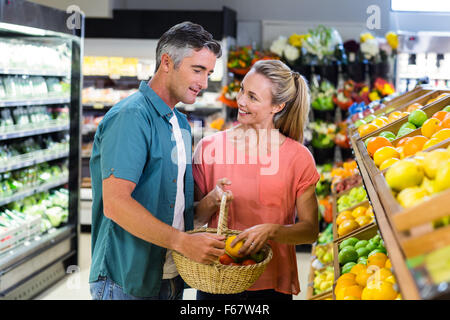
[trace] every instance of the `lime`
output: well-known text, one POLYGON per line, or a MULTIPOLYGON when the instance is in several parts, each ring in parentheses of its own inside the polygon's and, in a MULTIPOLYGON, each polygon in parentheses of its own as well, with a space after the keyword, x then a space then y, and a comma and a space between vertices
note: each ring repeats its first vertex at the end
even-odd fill
POLYGON ((366 247, 368 243, 368 240, 361 240, 357 242, 354 246, 355 250, 356 249, 363 247, 366 247))
POLYGON ((448 105, 442 109, 443 111, 450 112, 450 105, 448 105))
POLYGON ((379 134, 379 136, 381 136, 386 138, 390 141, 393 141, 395 138, 396 137, 395 134, 390 131, 384 131, 379 134))
POLYGON ((386 250, 383 250, 378 248, 373 250, 368 254, 368 258, 369 257, 374 254, 377 253, 382 253, 386 254, 386 250))
POLYGON ((368 255, 371 251, 365 247, 361 247, 357 249, 356 248, 357 255, 358 253, 358 258, 363 257, 367 257, 368 255))
POLYGON ((339 245, 339 249, 342 249, 347 246, 353 246, 360 240, 354 237, 349 237, 351 238, 346 239, 340 243, 342 244, 339 245))
POLYGON ((363 256, 362 256, 358 258, 357 263, 358 264, 362 264, 366 265, 367 263, 367 257, 363 256))
POLYGON ((380 250, 380 252, 382 252, 386 254, 387 254, 387 251, 385 247, 380 245, 374 250, 380 250))
POLYGON ((421 127, 422 125, 428 118, 427 114, 422 110, 418 109, 416 109, 409 114, 408 118, 408 122, 409 122, 413 124, 417 127, 421 127))
POLYGON ((371 242, 369 241, 368 245, 366 247, 369 251, 376 250, 374 249, 378 248, 378 244, 373 242, 371 242))
POLYGON ((399 131, 403 129, 411 129, 415 130, 416 128, 416 127, 413 123, 409 122, 405 122, 400 128, 399 131))
POLYGON ((353 266, 357 264, 354 262, 349 262, 347 263, 343 266, 341 270, 341 274, 344 274, 350 272, 353 266))
POLYGON ((366 122, 364 120, 360 119, 358 120, 354 123, 355 128, 356 127, 357 128, 361 126, 362 125, 366 124, 366 122))
POLYGON ((349 262, 355 262, 358 258, 358 254, 355 249, 351 246, 346 246, 340 251, 338 255, 338 259, 340 264, 344 265, 349 262))

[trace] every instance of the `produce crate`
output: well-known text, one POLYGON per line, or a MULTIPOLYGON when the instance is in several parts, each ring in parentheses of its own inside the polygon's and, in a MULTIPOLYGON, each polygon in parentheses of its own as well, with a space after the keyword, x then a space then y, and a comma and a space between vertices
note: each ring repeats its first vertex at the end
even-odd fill
MULTIPOLYGON (((375 177, 382 172, 376 167, 376 166, 373 160, 370 156, 365 146, 364 142, 367 138, 378 136, 380 132, 385 131, 390 131, 396 134, 401 126, 408 121, 407 117, 403 118, 391 123, 386 126, 375 131, 369 134, 363 138, 356 138, 356 134, 354 137, 355 143, 355 148, 359 148, 358 149, 361 155, 362 160, 370 175, 370 176, 375 177)), ((443 109, 446 105, 450 104, 450 96, 439 100, 433 103, 422 109, 426 113, 429 119, 434 113, 443 109)), ((421 127, 409 133, 392 141, 392 145, 396 145, 401 138, 416 136, 421 134, 421 127)))
POLYGON ((407 92, 391 100, 384 103, 385 107, 379 109, 374 112, 374 115, 378 116, 385 111, 390 108, 394 108, 393 112, 394 110, 401 110, 406 104, 406 106, 410 104, 415 100, 422 97, 427 95, 435 91, 434 89, 422 87, 423 86, 419 86, 412 90, 407 92))
MULTIPOLYGON (((450 90, 440 90, 436 91, 433 91, 422 96, 416 99, 410 101, 393 111, 406 110, 409 105, 415 103, 419 103, 425 106, 421 109, 430 116, 435 112, 440 110, 440 109, 435 111, 430 114, 426 111, 430 109, 434 110, 437 108, 436 105, 437 104, 441 105, 445 100, 447 103, 441 109, 446 106, 448 102, 449 97, 443 97, 433 102, 426 105, 424 104, 429 100, 435 98, 439 95, 443 93, 450 93, 450 90)), ((361 138, 356 130, 353 134, 357 136, 357 138, 365 140, 373 136, 378 136, 382 132, 387 130, 397 133, 399 129, 404 123, 408 121, 408 117, 404 116, 405 117, 400 118, 362 137, 361 138)))
MULTIPOLYGON (((413 90, 396 97, 389 101, 384 102, 384 107, 380 108, 373 113, 376 117, 387 110, 387 109, 392 108, 396 109, 404 105, 409 103, 411 101, 435 91, 431 89, 425 89, 424 87, 418 86, 413 90)), ((349 135, 353 135, 357 129, 352 123, 348 128, 349 130, 349 135)))
MULTIPOLYGON (((314 280, 315 276, 314 276, 316 269, 314 269, 311 265, 309 274, 308 283, 306 297, 307 300, 324 300, 332 295, 332 289, 326 291, 319 294, 314 295, 314 280)), ((323 271, 326 269, 324 268, 323 268, 318 271, 323 271)))
POLYGON ((359 239, 360 240, 368 240, 376 235, 378 231, 378 227, 376 224, 372 224, 371 226, 359 231, 348 237, 344 237, 333 243, 334 248, 333 248, 335 256, 334 263, 334 275, 333 296, 334 294, 334 288, 336 284, 337 279, 340 277, 341 273, 341 269, 338 258, 339 250, 339 246, 341 242, 350 237, 354 237, 359 239))

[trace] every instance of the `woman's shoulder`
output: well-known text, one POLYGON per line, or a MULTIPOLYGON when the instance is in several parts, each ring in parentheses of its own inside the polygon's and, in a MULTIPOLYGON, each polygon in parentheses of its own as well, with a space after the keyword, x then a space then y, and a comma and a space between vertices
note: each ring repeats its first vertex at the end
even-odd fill
POLYGON ((309 149, 304 145, 298 141, 292 139, 288 137, 287 137, 285 142, 283 143, 286 143, 286 147, 291 153, 297 157, 301 157, 312 158, 312 155, 309 149))

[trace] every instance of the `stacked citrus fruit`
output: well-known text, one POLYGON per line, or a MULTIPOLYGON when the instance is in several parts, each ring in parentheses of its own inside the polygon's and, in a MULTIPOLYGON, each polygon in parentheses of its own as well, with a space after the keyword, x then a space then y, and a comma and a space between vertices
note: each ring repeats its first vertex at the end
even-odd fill
POLYGON ((337 232, 340 237, 345 235, 359 228, 369 224, 374 221, 374 216, 373 209, 370 205, 366 206, 361 205, 355 208, 351 211, 349 210, 345 210, 339 213, 336 218, 337 232))
POLYGON ((413 111, 422 113, 419 118, 414 118, 403 124, 396 137, 394 133, 387 131, 383 131, 379 136, 370 138, 365 141, 366 147, 369 154, 373 159, 376 166, 381 170, 383 170, 400 160, 414 155, 420 151, 425 150, 438 143, 450 138, 450 105, 435 113, 431 118, 427 118, 426 114, 420 110, 413 111), (421 134, 410 137, 405 137, 399 140, 394 144, 394 140, 415 130, 417 124, 421 129, 421 134))
POLYGON ((317 270, 314 272, 313 289, 313 295, 322 294, 320 293, 326 292, 331 290, 333 285, 334 279, 334 270, 332 266, 329 266, 321 270, 317 270))
POLYGON ((450 188, 450 146, 445 149, 441 148, 428 152, 418 152, 415 156, 398 161, 388 168, 384 175, 387 183, 398 201, 403 207, 408 208, 428 199, 430 196, 450 188))
POLYGON ((387 255, 380 236, 377 235, 368 240, 360 240, 356 238, 350 238, 342 242, 339 247, 340 263, 345 262, 342 268, 341 275, 337 280, 334 292, 337 300, 389 300, 402 299, 396 288, 396 279, 392 272, 392 266, 390 260, 387 255), (361 254, 361 256, 354 261, 356 256, 361 254), (367 254, 366 258, 363 254, 367 254))
POLYGON ((367 199, 367 195, 366 191, 363 186, 357 186, 352 188, 349 192, 342 195, 338 197, 337 202, 337 208, 338 212, 340 212, 356 205, 366 200, 367 199))
POLYGON ((403 110, 396 110, 386 114, 381 113, 378 117, 374 116, 370 118, 370 122, 360 122, 361 124, 357 129, 360 137, 363 137, 378 129, 383 127, 390 123, 403 118, 407 116, 410 117, 413 115, 412 118, 423 118, 424 111, 420 110, 429 104, 450 95, 450 94, 446 93, 442 93, 435 98, 429 99, 424 106, 418 103, 413 103, 409 105, 403 110))

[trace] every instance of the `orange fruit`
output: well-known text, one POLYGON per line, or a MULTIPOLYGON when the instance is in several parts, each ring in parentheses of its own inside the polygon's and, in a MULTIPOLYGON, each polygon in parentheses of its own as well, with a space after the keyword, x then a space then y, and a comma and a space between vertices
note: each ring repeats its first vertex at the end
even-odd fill
POLYGON ((362 292, 361 299, 362 300, 374 300, 373 297, 373 289, 372 289, 365 287, 362 292))
POLYGON ((367 150, 370 156, 373 157, 374 153, 379 149, 382 147, 387 146, 391 146, 392 148, 392 144, 387 138, 379 136, 377 137, 375 137, 368 142, 367 146, 367 150))
POLYGON ((449 113, 447 112, 442 110, 437 112, 432 115, 432 118, 436 118, 440 120, 441 121, 443 121, 446 116, 449 113))
POLYGON ((355 220, 358 224, 361 227, 366 225, 372 222, 372 218, 368 216, 359 216, 361 217, 357 217, 355 220))
POLYGON ((382 147, 375 152, 373 158, 376 166, 378 167, 386 160, 390 158, 399 158, 400 156, 399 152, 393 147, 391 146, 384 146, 386 147, 382 147))
POLYGON ((381 252, 377 252, 369 256, 367 260, 367 267, 372 266, 379 266, 377 267, 382 268, 385 266, 387 258, 387 255, 381 252))
POLYGON ((372 123, 368 123, 370 124, 361 125, 358 129, 358 132, 361 137, 362 137, 378 129, 379 127, 372 123))
POLYGON ((355 280, 358 285, 365 287, 369 278, 370 278, 374 271, 371 269, 367 269, 367 266, 365 270, 360 272, 356 277, 355 280))
POLYGON ((359 206, 353 210, 352 213, 353 218, 355 218, 356 220, 357 217, 364 216, 367 209, 368 208, 363 206, 359 206))
POLYGON ((367 289, 372 290, 372 299, 377 300, 395 300, 398 294, 398 292, 394 289, 394 285, 392 283, 385 281, 374 282, 368 281, 367 285, 367 289))
POLYGON ((402 116, 402 112, 398 111, 395 111, 391 112, 388 116, 388 121, 391 122, 395 121, 396 120, 401 118, 402 116))
POLYGON ((360 227, 358 223, 353 219, 347 219, 349 220, 344 220, 339 226, 337 231, 339 236, 342 236, 347 234, 354 230, 358 229, 360 227))
POLYGON ((343 292, 347 287, 351 287, 352 286, 357 285, 355 281, 356 280, 345 279, 338 283, 337 283, 334 289, 334 292, 337 298, 339 295, 341 298, 345 297, 343 295, 344 292, 343 292))
POLYGON ((339 225, 345 220, 352 219, 353 219, 352 212, 353 211, 346 210, 339 213, 336 219, 336 224, 339 225))
POLYGON ((349 272, 348 273, 342 274, 337 280, 336 285, 345 285, 346 283, 351 285, 357 283, 355 282, 356 274, 349 272))
POLYGON ((388 278, 394 275, 392 273, 389 269, 383 267, 375 271, 372 275, 368 280, 369 281, 384 281, 388 278))
POLYGON ((400 147, 404 145, 410 138, 411 140, 411 137, 405 137, 401 139, 397 142, 396 147, 400 147))
POLYGON ((435 118, 429 118, 422 124, 421 131, 422 135, 428 138, 430 138, 437 130, 441 122, 439 119, 435 118))
POLYGON ((350 297, 354 297, 358 300, 361 300, 361 298, 363 287, 362 287, 358 285, 352 285, 354 286, 347 287, 343 290, 342 295, 343 296, 342 299, 336 299, 339 300, 343 300, 347 297, 352 296, 350 297))
POLYGON ((424 144, 429 140, 425 137, 421 135, 419 135, 412 137, 406 142, 405 143, 403 147, 404 156, 407 157, 414 154, 423 149, 424 144))
MULTIPOLYGON (((367 268, 364 264, 362 264, 358 263, 360 264, 355 264, 352 268, 349 273, 354 274, 355 276, 355 282, 357 277, 359 273, 364 272, 366 272, 367 268)), ((348 274, 347 272, 346 274, 348 274)))
POLYGON ((438 130, 445 128, 450 128, 450 112, 441 122, 438 127, 438 130))
POLYGON ((412 103, 414 104, 409 105, 406 110, 407 112, 411 112, 417 109, 419 109, 423 107, 421 104, 417 103, 412 103))

